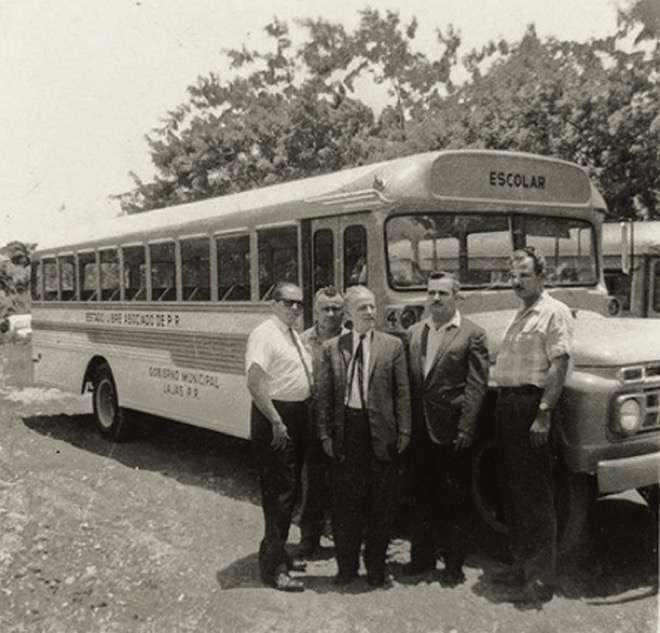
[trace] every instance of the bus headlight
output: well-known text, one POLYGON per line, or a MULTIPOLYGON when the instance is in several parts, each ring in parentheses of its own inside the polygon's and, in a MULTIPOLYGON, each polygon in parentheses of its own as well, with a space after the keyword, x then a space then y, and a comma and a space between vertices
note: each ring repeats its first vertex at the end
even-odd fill
POLYGON ((615 430, 621 434, 626 435, 631 435, 637 432, 641 426, 642 420, 642 408, 639 401, 636 397, 623 396, 618 398, 617 402, 615 420, 615 430))

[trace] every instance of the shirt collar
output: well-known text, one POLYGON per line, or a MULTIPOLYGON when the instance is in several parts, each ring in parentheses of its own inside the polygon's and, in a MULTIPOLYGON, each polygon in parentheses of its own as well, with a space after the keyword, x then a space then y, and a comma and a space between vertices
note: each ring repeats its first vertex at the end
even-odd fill
MULTIPOLYGON (((359 341, 361 335, 357 333, 357 331, 353 329, 352 332, 352 339, 354 348, 356 347, 359 341)), ((365 342, 371 342, 373 336, 374 328, 372 328, 363 334, 365 334, 365 342)))
POLYGON ((447 330, 452 327, 460 327, 461 323, 461 316, 460 311, 456 309, 451 319, 437 330, 434 323, 432 317, 429 317, 424 321, 431 331, 447 330))
POLYGON ((532 305, 527 308, 523 305, 520 309, 517 314, 517 318, 521 317, 529 313, 535 312, 539 312, 541 310, 541 306, 549 297, 547 292, 544 288, 537 299, 532 305))
POLYGON ((284 333, 288 332, 289 328, 289 326, 285 323, 275 314, 274 313, 271 317, 272 322, 273 322, 280 331, 284 333))

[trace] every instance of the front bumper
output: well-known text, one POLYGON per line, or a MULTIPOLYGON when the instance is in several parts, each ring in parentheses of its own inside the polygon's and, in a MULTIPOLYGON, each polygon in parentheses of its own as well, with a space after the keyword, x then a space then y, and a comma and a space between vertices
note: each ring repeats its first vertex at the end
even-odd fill
POLYGON ((612 493, 660 483, 660 451, 647 454, 609 460, 599 461, 597 469, 598 492, 603 493, 612 493))

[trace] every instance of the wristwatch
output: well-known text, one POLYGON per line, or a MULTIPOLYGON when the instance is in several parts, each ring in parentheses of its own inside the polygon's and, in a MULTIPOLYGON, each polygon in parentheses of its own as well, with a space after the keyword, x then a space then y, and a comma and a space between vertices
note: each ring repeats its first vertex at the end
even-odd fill
POLYGON ((541 401, 538 407, 538 410, 542 412, 546 412, 551 411, 551 409, 549 405, 545 402, 541 401))

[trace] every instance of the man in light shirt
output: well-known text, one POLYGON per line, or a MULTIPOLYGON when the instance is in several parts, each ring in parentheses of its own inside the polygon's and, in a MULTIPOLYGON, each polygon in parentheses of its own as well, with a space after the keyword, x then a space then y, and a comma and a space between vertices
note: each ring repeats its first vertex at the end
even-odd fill
POLYGON ((376 305, 373 293, 366 286, 357 285, 348 288, 345 295, 345 305, 354 329, 324 343, 318 391, 318 415, 319 435, 324 451, 332 460, 332 520, 338 571, 334 584, 345 585, 353 581, 358 573, 360 548, 364 537, 365 544, 364 559, 367 572, 367 582, 375 588, 386 583, 385 561, 392 515, 395 507, 398 456, 408 445, 410 434, 410 404, 408 374, 404 346, 398 338, 375 330, 376 305))
POLYGON ((498 475, 509 531, 511 550, 514 562, 512 568, 493 579, 512 585, 510 599, 515 602, 542 603, 552 599, 556 579, 557 531, 553 492, 552 466, 548 440, 552 422, 552 413, 559 400, 568 371, 572 343, 573 319, 569 308, 563 303, 549 296, 543 285, 547 264, 542 254, 532 246, 512 253, 512 287, 522 304, 506 330, 493 373, 493 378, 498 388, 495 416, 495 436, 498 453, 498 475))
POLYGON ((303 302, 302 290, 293 283, 277 283, 271 304, 273 315, 253 330, 248 338, 246 356, 247 385, 252 397, 251 418, 251 436, 259 469, 265 527, 265 533, 259 549, 259 566, 263 582, 283 591, 301 591, 305 588, 300 580, 289 575, 297 566, 285 550, 306 447, 309 425, 308 412, 312 386, 312 362, 294 327, 301 314, 303 302))
POLYGON ((411 547, 411 561, 403 568, 407 574, 414 575, 435 569, 435 536, 441 525, 445 523, 447 538, 443 546, 445 567, 441 575, 443 585, 453 586, 466 580, 462 568, 465 560, 471 520, 469 491, 470 447, 473 441, 478 416, 487 387, 489 362, 485 331, 460 314, 455 305, 460 284, 452 274, 437 271, 428 277, 426 305, 431 316, 409 328, 408 340, 413 426, 411 445, 411 462, 414 505, 411 547))

